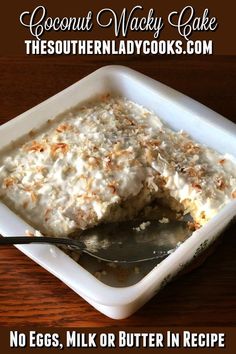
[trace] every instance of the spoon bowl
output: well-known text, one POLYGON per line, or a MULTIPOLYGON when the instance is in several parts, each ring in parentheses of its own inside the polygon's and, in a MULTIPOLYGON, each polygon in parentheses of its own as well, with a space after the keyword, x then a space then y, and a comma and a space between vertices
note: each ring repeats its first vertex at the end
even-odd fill
POLYGON ((42 243, 51 244, 66 245, 70 250, 87 253, 89 255, 103 261, 119 263, 133 263, 162 258, 166 257, 171 253, 184 241, 191 235, 186 219, 181 221, 171 221, 163 219, 163 221, 153 220, 149 221, 135 220, 116 223, 102 224, 90 229, 84 231, 79 235, 68 238, 61 238, 40 236, 34 237, 25 236, 7 237, 0 238, 0 245, 13 244, 37 244, 42 243))

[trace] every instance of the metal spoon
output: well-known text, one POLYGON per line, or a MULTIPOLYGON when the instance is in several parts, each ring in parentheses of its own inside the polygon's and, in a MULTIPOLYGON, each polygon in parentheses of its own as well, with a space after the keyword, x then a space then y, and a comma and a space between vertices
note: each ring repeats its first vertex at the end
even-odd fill
POLYGON ((146 222, 138 220, 106 224, 102 224, 93 228, 83 231, 79 236, 72 238, 36 237, 23 236, 9 237, 0 237, 0 245, 19 244, 45 243, 50 244, 66 245, 71 250, 77 250, 85 253, 91 256, 104 261, 122 263, 131 263, 144 261, 166 257, 178 247, 178 245, 192 234, 187 225, 187 221, 170 221, 167 223, 160 223, 159 221, 153 220, 146 222))

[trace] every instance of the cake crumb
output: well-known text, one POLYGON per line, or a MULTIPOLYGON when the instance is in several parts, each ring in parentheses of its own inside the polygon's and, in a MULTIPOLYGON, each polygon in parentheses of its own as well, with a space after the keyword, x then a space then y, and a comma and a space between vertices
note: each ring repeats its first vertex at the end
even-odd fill
POLYGON ((94 275, 99 281, 103 276, 107 275, 107 271, 106 270, 103 270, 99 271, 94 272, 93 276, 94 275))
POLYGON ((43 236, 43 234, 39 233, 41 232, 37 230, 31 231, 27 229, 26 231, 25 229, 25 235, 28 236, 32 237, 37 236, 35 237, 39 236, 43 236))
POLYGON ((192 221, 194 222, 189 221, 187 224, 188 227, 190 231, 195 231, 200 228, 200 224, 196 222, 192 221))
POLYGON ((108 266, 111 268, 117 268, 117 264, 114 262, 110 262, 109 264, 108 262, 108 266))
POLYGON ((169 223, 170 221, 168 218, 164 217, 163 218, 159 220, 159 222, 165 224, 165 223, 169 223))
POLYGON ((139 232, 145 230, 149 225, 150 227, 151 222, 149 221, 141 223, 138 227, 135 227, 132 229, 139 232))
POLYGON ((30 237, 34 236, 34 233, 32 231, 26 230, 25 231, 25 235, 30 237))

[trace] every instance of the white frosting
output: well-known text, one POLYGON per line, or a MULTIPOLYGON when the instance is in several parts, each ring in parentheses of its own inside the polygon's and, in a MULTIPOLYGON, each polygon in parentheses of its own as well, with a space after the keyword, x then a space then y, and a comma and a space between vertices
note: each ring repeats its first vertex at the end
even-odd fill
MULTIPOLYGON (((215 214, 236 195, 236 161, 229 155, 223 156, 212 150, 202 146, 193 141, 183 132, 174 132, 164 125, 156 115, 139 105, 123 98, 108 98, 65 113, 59 122, 51 123, 46 131, 37 135, 2 158, 0 169, 0 198, 13 205, 18 212, 44 232, 54 235, 65 235, 79 228, 85 228, 103 219, 111 206, 118 204, 139 193, 147 181, 153 184, 153 178, 159 173, 166 182, 165 187, 175 199, 181 202, 187 199, 197 208, 195 216, 201 218, 204 212, 206 221, 215 214)), ((154 184, 156 191, 159 187, 154 184)))

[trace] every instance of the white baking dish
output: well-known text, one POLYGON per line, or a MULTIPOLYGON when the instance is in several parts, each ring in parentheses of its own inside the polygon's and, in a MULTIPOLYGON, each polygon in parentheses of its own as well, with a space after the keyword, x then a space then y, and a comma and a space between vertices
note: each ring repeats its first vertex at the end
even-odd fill
MULTIPOLYGON (((120 94, 147 107, 152 110, 172 127, 178 130, 183 129, 198 141, 209 146, 222 153, 230 153, 236 157, 236 125, 201 104, 182 94, 158 82, 128 68, 120 66, 108 66, 100 69, 56 95, 5 124, 0 127, 0 149, 17 139, 31 130, 37 128, 45 122, 79 103, 92 98, 97 95, 109 93, 120 94)), ((122 287, 109 286, 100 281, 87 270, 78 264, 56 247, 45 245, 35 245, 17 246, 20 250, 60 279, 97 309, 108 316, 115 319, 121 319, 129 316, 151 298, 164 285, 189 262, 214 241, 236 215, 236 201, 232 201, 215 217, 203 227, 198 230, 173 253, 155 267, 145 276, 131 287, 124 283, 122 287)), ((4 205, 0 203, 0 233, 5 236, 24 235, 26 229, 33 229, 4 205)))

